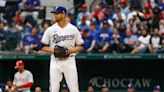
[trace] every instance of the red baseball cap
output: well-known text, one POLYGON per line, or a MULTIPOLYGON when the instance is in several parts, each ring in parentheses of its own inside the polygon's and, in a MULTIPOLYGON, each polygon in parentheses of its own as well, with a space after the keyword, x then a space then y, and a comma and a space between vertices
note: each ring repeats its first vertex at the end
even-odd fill
POLYGON ((19 68, 21 65, 24 65, 24 62, 22 60, 18 60, 17 62, 16 60, 16 64, 15 69, 19 68))
POLYGON ((82 7, 83 10, 87 10, 87 5, 85 4, 83 4, 82 7))
POLYGON ((126 0, 121 0, 121 2, 120 0, 121 4, 126 5, 127 4, 126 0))
POLYGON ((82 16, 82 20, 86 20, 86 16, 87 17, 84 13, 82 16))

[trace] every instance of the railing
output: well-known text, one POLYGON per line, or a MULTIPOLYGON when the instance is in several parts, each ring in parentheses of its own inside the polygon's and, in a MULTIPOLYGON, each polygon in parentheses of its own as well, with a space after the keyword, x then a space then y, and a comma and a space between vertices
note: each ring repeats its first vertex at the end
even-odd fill
MULTIPOLYGON (((154 59, 158 59, 156 60, 160 59, 164 59, 164 54, 77 54, 76 57, 76 59, 80 59, 95 60, 106 60, 110 59, 108 60, 113 59, 127 59, 125 60, 130 59, 151 59, 149 60, 154 59)), ((0 60, 15 60, 20 59, 29 60, 33 59, 34 60, 48 60, 50 59, 50 55, 40 55, 24 54, 0 54, 0 60)))

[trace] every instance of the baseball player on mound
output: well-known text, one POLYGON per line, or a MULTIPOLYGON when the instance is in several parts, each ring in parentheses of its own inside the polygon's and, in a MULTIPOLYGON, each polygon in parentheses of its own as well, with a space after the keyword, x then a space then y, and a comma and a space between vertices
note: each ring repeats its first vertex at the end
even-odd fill
POLYGON ((63 73, 66 80, 66 82, 70 91, 71 92, 79 92, 78 80, 76 64, 75 59, 75 54, 80 51, 83 50, 83 46, 82 46, 84 42, 78 29, 74 26, 68 22, 67 15, 67 9, 61 6, 57 6, 59 7, 54 7, 54 10, 51 12, 53 13, 56 20, 56 23, 49 27, 45 32, 43 36, 41 41, 44 46, 42 49, 44 51, 53 54, 51 55, 50 66, 50 92, 59 92, 60 84, 61 81, 63 77, 62 75, 63 73))

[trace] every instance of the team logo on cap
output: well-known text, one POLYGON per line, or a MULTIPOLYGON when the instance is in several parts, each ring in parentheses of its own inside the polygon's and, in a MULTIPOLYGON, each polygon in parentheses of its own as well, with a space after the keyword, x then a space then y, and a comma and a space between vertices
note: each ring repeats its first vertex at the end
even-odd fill
POLYGON ((58 6, 56 6, 55 9, 56 11, 58 8, 58 6))

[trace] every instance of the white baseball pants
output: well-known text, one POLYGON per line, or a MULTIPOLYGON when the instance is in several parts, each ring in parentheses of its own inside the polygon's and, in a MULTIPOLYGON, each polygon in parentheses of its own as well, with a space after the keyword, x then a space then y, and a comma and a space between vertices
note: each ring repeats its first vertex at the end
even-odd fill
POLYGON ((76 66, 75 57, 73 56, 74 57, 70 57, 66 59, 61 60, 57 58, 51 58, 50 65, 50 92, 59 92, 60 87, 60 83, 63 78, 62 73, 63 73, 67 84, 70 91, 71 92, 79 92, 78 78, 77 74, 77 70, 76 66))

